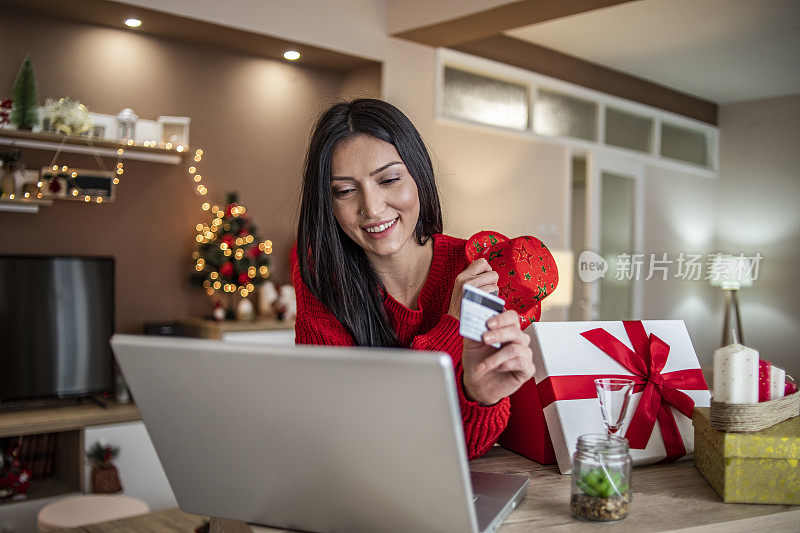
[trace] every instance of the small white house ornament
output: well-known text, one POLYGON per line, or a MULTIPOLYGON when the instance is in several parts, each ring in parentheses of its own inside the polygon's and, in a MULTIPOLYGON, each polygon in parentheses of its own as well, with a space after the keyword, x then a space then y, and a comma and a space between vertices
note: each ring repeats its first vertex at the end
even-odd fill
POLYGON ((253 320, 255 316, 254 306, 250 300, 246 298, 242 298, 238 303, 236 307, 236 319, 245 321, 248 320, 253 320))
POLYGON ((259 314, 268 317, 274 317, 276 314, 275 306, 278 299, 278 293, 273 282, 267 281, 260 287, 258 295, 258 300, 259 314))
POLYGON ((135 127, 139 117, 135 113, 131 108, 124 108, 117 116, 118 135, 117 136, 121 141, 135 140, 135 127))
POLYGON ((189 146, 189 128, 191 120, 190 117, 170 116, 159 116, 157 120, 159 125, 161 141, 164 143, 170 143, 173 145, 178 145, 189 146))

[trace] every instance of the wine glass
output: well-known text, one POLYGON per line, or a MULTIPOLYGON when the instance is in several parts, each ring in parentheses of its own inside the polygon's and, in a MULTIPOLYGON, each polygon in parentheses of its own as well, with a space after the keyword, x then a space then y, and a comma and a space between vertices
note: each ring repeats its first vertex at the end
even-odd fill
POLYGON ((625 419, 629 403, 635 382, 633 380, 624 378, 601 378, 594 380, 596 388, 604 424, 608 435, 615 435, 621 428, 625 419))

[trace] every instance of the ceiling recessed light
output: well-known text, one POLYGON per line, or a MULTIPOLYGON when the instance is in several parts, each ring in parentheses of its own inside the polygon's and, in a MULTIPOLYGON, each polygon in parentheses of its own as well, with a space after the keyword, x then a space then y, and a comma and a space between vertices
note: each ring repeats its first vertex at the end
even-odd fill
POLYGON ((125 25, 129 27, 135 28, 141 26, 142 23, 141 20, 133 18, 129 18, 124 21, 125 25))
POLYGON ((286 51, 284 54, 284 58, 288 60, 292 60, 292 61, 296 60, 300 58, 300 53, 296 51, 290 50, 291 51, 286 51))

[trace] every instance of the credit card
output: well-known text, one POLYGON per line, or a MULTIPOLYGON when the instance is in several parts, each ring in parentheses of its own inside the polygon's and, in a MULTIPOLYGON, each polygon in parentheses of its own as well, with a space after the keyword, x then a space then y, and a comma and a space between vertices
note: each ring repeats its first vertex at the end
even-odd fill
MULTIPOLYGON (((504 311, 504 300, 494 295, 469 285, 464 285, 461 305, 460 334, 465 337, 482 343, 482 336, 487 330, 486 323, 489 318, 504 311)), ((500 348, 500 343, 493 343, 492 346, 496 348, 500 348)))

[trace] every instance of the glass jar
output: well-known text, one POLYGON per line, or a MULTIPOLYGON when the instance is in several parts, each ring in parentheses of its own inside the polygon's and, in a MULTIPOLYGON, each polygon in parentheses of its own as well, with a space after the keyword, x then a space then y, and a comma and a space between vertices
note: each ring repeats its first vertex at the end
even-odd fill
POLYGON ((584 520, 600 522, 614 522, 628 517, 633 496, 631 481, 631 460, 628 442, 625 438, 603 434, 588 434, 579 437, 576 451, 573 457, 570 507, 574 517, 584 520))

